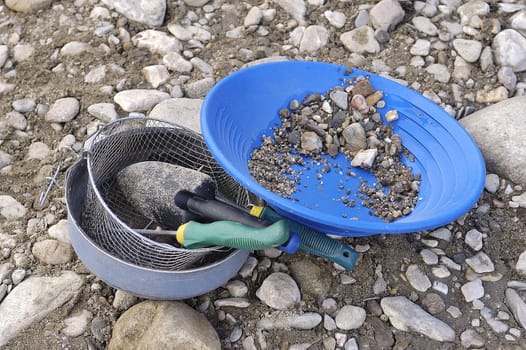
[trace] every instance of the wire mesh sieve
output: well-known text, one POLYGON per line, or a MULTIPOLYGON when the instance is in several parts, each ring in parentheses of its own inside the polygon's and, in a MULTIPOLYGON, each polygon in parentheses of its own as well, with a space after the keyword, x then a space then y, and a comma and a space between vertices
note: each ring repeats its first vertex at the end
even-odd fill
POLYGON ((247 206, 249 201, 249 193, 229 176, 217 163, 209 152, 201 135, 184 127, 159 120, 148 118, 123 118, 107 124, 96 133, 86 154, 89 180, 81 225, 91 239, 110 254, 133 264, 154 269, 167 270, 179 270, 188 269, 213 263, 227 256, 232 250, 220 247, 214 247, 189 250, 174 245, 175 239, 170 244, 141 235, 135 230, 161 226, 148 218, 144 217, 128 203, 117 184, 116 177, 121 170, 132 164, 145 161, 157 161, 170 163, 206 173, 215 181, 217 190, 216 196, 236 203, 242 206, 247 206))

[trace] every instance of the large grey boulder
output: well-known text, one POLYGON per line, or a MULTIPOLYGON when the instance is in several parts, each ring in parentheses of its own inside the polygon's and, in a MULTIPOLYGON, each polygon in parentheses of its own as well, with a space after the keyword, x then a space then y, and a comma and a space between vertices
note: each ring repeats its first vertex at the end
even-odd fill
POLYGON ((460 122, 473 137, 481 151, 485 160, 487 168, 490 172, 496 173, 507 178, 517 184, 526 186, 526 152, 526 101, 526 96, 521 96, 508 99, 480 110, 460 120, 460 122))
POLYGON ((108 347, 109 350, 131 349, 186 349, 219 350, 221 345, 218 335, 212 326, 203 315, 182 302, 158 301, 144 301, 132 307, 127 311, 123 313, 114 326, 111 340, 108 347))

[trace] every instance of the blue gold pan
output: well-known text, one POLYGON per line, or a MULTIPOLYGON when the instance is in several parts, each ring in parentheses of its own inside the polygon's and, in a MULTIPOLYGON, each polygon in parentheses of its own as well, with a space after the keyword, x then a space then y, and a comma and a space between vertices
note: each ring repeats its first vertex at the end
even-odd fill
MULTIPOLYGON (((438 227, 451 222, 460 217, 472 207, 482 192, 485 176, 485 165, 479 149, 464 128, 438 105, 416 92, 393 81, 365 71, 327 63, 290 61, 263 64, 243 69, 226 77, 211 90, 205 99, 201 112, 201 128, 207 146, 218 163, 239 183, 264 200, 281 215, 317 230, 343 236, 362 236, 383 233, 410 233, 438 227), (383 119, 386 112, 393 109, 398 111, 399 118, 391 123, 395 132, 401 136, 403 144, 414 156, 414 160, 403 159, 405 164, 421 175, 419 199, 413 212, 389 224, 371 214, 370 209, 360 205, 360 199, 356 198, 356 206, 352 208, 343 206, 336 199, 341 197, 337 184, 343 178, 335 170, 325 175, 323 184, 312 174, 305 172, 301 177, 302 189, 294 194, 294 200, 284 198, 268 190, 251 177, 247 163, 254 148, 260 145, 262 135, 272 135, 272 130, 280 121, 278 111, 286 107, 292 99, 300 100, 312 93, 324 94, 336 85, 344 85, 344 81, 357 76, 368 77, 375 90, 382 90, 386 107, 378 109, 383 119)), ((358 176, 345 178, 347 188, 358 188, 361 178, 374 185, 376 179, 368 172, 361 169, 354 169, 358 176)), ((337 163, 344 169, 350 166, 349 161, 341 154, 335 159, 330 159, 331 164, 337 163)))

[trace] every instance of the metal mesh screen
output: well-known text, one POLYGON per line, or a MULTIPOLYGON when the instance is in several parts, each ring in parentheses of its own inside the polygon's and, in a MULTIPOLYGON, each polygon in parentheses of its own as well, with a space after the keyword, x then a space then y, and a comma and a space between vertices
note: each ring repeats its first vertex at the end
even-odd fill
POLYGON ((145 161, 157 161, 170 163, 206 173, 216 182, 217 191, 216 196, 247 207, 249 200, 248 192, 223 171, 209 152, 201 135, 187 128, 162 121, 148 118, 123 118, 106 125, 97 132, 87 153, 87 160, 89 179, 81 226, 92 240, 109 253, 121 259, 140 266, 163 270, 182 270, 206 265, 222 259, 231 253, 230 249, 215 247, 190 250, 178 247, 174 244, 175 240, 166 243, 146 237, 135 231, 149 227, 156 224, 136 211, 127 201, 117 185, 116 176, 121 170, 132 164, 145 161))

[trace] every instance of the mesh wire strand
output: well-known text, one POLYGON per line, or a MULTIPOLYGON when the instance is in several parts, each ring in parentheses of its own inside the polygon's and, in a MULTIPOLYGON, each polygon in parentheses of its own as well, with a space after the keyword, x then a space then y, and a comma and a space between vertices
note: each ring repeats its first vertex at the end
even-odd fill
POLYGON ((231 254, 233 250, 217 247, 189 250, 153 240, 138 233, 133 229, 146 228, 152 221, 143 216, 128 203, 117 185, 116 176, 121 170, 132 164, 145 161, 161 161, 200 171, 209 175, 215 181, 217 189, 216 197, 232 201, 242 206, 247 206, 249 201, 249 193, 223 171, 209 152, 201 135, 187 128, 162 121, 148 118, 123 118, 106 125, 97 132, 87 154, 89 180, 81 226, 89 237, 103 249, 114 256, 139 266, 162 270, 180 270, 203 266, 220 260, 231 254))

